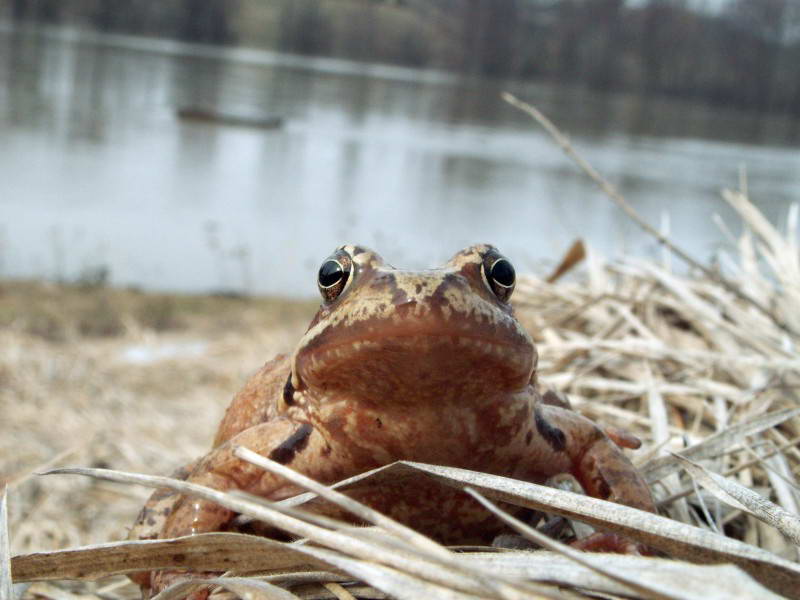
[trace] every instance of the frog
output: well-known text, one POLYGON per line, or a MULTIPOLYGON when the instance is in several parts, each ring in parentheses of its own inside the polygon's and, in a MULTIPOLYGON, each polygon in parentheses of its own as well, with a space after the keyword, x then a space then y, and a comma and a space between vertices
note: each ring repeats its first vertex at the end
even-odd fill
MULTIPOLYGON (((220 490, 241 490, 276 502, 304 491, 277 475, 237 458, 235 448, 243 446, 326 485, 402 460, 463 468, 540 484, 564 472, 576 478, 586 494, 650 512, 656 512, 650 489, 622 450, 636 443, 620 431, 604 429, 572 409, 561 397, 542 390, 537 378, 538 352, 532 338, 516 318, 510 301, 517 282, 516 270, 508 258, 490 244, 476 244, 459 251, 440 268, 415 270, 393 268, 377 253, 361 245, 342 245, 323 261, 316 275, 322 303, 293 352, 269 360, 246 382, 227 408, 209 452, 177 472, 178 478, 220 490)), ((502 523, 465 492, 431 481, 370 484, 366 483, 347 492, 351 497, 444 544, 484 544, 505 529, 502 523)), ((206 532, 236 530, 237 515, 225 507, 160 488, 148 500, 130 532, 130 539, 165 539, 206 532)), ((133 575, 146 599, 176 579, 175 571, 158 571, 133 575)), ((592 540, 578 540, 579 548, 634 552, 636 546, 603 533, 592 540)), ((328 516, 349 519, 338 508, 319 499, 305 507, 328 516)))

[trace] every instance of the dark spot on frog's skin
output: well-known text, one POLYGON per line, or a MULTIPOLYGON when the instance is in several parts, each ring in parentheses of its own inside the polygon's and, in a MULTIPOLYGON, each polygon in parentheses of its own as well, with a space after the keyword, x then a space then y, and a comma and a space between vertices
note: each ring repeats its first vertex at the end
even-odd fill
POLYGON ((420 294, 423 286, 422 285, 421 283, 417 283, 415 286, 415 292, 416 294, 420 294))
POLYGON ((177 553, 172 556, 172 559, 176 562, 183 563, 186 559, 186 555, 183 553, 177 553))
POLYGON ((535 411, 535 424, 539 433, 548 443, 554 451, 559 452, 563 451, 566 447, 566 437, 562 430, 552 425, 546 420, 542 416, 538 410, 535 411))
POLYGON ((525 441, 526 445, 530 445, 531 441, 532 441, 533 433, 532 431, 528 431, 527 435, 526 433, 525 441))
POLYGON ((269 458, 282 464, 286 464, 292 461, 296 454, 304 449, 308 442, 312 429, 310 424, 306 423, 302 425, 283 442, 270 453, 269 458))
POLYGON ((375 421, 378 428, 382 428, 382 422, 380 418, 376 418, 375 421))
POLYGON ((355 246, 353 249, 352 256, 356 256, 365 252, 366 252, 365 248, 364 248, 360 246, 355 246))
POLYGON ((392 296, 392 303, 396 306, 403 305, 408 302, 408 298, 407 294, 404 290, 397 288, 394 292, 392 296))
POLYGON ((153 526, 156 524, 156 520, 154 517, 150 516, 148 516, 146 520, 147 525, 152 526, 153 526))
POLYGON ((440 282, 429 296, 429 302, 431 306, 441 311, 443 306, 450 306, 450 301, 445 296, 445 292, 457 285, 458 276, 452 273, 447 273, 442 277, 440 282))
POLYGON ((295 391, 292 382, 292 377, 291 372, 287 378, 283 391, 283 399, 286 404, 290 406, 294 404, 294 400, 293 395, 295 391))
POLYGON ((607 499, 611 494, 611 489, 609 485, 605 480, 606 479, 601 479, 598 484, 598 492, 600 498, 607 499))

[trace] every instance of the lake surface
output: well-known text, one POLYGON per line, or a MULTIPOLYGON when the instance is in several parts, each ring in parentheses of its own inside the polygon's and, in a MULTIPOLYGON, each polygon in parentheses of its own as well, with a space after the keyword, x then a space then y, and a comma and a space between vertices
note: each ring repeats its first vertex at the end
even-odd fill
POLYGON ((800 122, 677 101, 623 94, 603 95, 558 85, 478 80, 445 73, 129 37, 96 35, 61 29, 16 29, 0 25, 0 277, 43 277, 72 280, 107 268, 112 284, 185 291, 229 290, 298 296, 315 294, 316 268, 337 245, 353 241, 374 247, 397 267, 437 266, 465 244, 492 241, 523 270, 544 268, 558 259, 577 236, 605 255, 661 255, 653 240, 642 233, 588 181, 530 119, 499 99, 505 89, 536 105, 569 134, 576 148, 654 225, 668 224, 672 239, 703 261, 727 242, 711 218, 717 212, 738 232, 738 223, 719 197, 720 188, 738 186, 740 169, 745 169, 751 197, 774 222, 783 223, 789 203, 800 200, 800 122), (211 108, 235 115, 284 118, 284 127, 273 130, 178 120, 176 110, 188 107, 211 108))

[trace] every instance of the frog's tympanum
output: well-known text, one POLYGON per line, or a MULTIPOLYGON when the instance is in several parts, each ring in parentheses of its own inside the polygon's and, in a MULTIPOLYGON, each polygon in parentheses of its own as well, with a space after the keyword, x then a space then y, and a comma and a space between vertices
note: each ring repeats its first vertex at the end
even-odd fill
MULTIPOLYGON (((232 455, 236 446, 244 446, 323 483, 332 483, 402 459, 470 469, 540 483, 559 473, 572 473, 589 495, 651 511, 655 510, 648 487, 616 444, 590 420, 542 398, 536 384, 537 351, 529 335, 515 319, 509 301, 515 285, 515 272, 510 262, 491 245, 475 245, 456 254, 442 269, 406 270, 392 268, 377 254, 361 246, 341 246, 320 266, 317 283, 324 302, 292 354, 268 361, 245 385, 227 409, 210 452, 184 470, 186 480, 222 490, 238 489, 273 500, 288 498, 303 490, 232 455)), ((434 483, 362 486, 348 492, 354 498, 446 544, 485 543, 502 530, 502 524, 465 493, 434 483)), ((130 536, 135 539, 168 538, 202 532, 231 529, 236 514, 212 503, 158 489, 145 506, 130 536)), ((146 595, 163 587, 175 575, 156 573, 135 576, 146 595)), ((330 516, 347 517, 320 500, 313 508, 330 516)))

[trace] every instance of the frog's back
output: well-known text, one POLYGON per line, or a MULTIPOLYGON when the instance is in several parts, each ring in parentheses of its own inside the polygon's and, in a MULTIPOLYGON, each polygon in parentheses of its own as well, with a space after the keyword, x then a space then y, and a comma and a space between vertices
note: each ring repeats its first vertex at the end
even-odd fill
POLYGON ((251 376, 229 405, 217 431, 213 446, 219 446, 241 432, 254 426, 274 419, 277 415, 277 405, 283 396, 285 387, 290 374, 290 360, 288 356, 282 354, 264 364, 256 373, 251 376))

